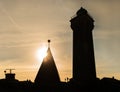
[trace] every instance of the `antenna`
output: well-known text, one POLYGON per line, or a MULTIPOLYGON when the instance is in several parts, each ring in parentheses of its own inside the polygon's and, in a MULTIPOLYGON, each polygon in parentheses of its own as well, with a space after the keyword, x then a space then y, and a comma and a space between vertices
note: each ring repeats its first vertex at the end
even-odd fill
POLYGON ((9 70, 10 74, 13 72, 11 71, 16 69, 7 69, 4 71, 6 75, 6 70, 9 70))

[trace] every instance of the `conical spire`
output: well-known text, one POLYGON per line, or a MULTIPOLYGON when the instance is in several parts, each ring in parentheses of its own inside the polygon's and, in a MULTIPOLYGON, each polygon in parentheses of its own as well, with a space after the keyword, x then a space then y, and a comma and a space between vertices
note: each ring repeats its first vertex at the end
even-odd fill
POLYGON ((44 58, 40 68, 37 75, 35 79, 35 83, 38 85, 50 85, 59 83, 60 81, 59 75, 55 64, 54 59, 51 52, 50 47, 50 40, 48 40, 48 45, 47 56, 44 58))

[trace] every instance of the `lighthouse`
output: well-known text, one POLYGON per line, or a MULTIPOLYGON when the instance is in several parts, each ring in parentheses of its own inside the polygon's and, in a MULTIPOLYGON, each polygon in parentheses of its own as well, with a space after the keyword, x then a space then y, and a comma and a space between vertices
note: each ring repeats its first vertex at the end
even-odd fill
POLYGON ((86 83, 90 81, 92 81, 96 79, 96 75, 95 64, 94 51, 93 40, 92 31, 94 27, 94 21, 92 17, 88 14, 87 10, 81 7, 80 10, 78 10, 75 17, 70 20, 71 24, 71 27, 73 31, 73 80, 74 80, 81 83, 86 83))

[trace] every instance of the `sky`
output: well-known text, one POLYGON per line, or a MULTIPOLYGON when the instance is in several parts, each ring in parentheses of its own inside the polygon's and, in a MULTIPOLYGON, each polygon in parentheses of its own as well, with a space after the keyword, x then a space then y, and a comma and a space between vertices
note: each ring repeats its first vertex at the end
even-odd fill
POLYGON ((46 47, 48 46, 47 40, 51 38, 51 43, 50 45, 52 53, 62 81, 67 77, 72 78, 72 31, 70 27, 70 19, 75 15, 78 10, 82 7, 88 10, 89 14, 92 16, 95 21, 94 25, 95 25, 93 32, 95 59, 97 76, 98 78, 109 77, 114 77, 120 80, 120 23, 120 0, 0 0, 0 79, 4 78, 4 70, 9 68, 16 69, 11 72, 16 73, 16 79, 21 80, 25 80, 29 79, 34 81, 36 75, 41 63, 36 57, 36 53, 39 48, 46 47))

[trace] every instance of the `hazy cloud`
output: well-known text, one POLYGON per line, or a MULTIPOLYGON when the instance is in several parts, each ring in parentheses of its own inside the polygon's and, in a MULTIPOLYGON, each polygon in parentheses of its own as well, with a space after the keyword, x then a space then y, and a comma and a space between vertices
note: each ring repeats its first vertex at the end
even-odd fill
MULTIPOLYGON (((13 61, 16 67, 25 65, 30 66, 34 65, 37 62, 34 56, 35 52, 35 49, 36 51, 38 47, 40 47, 42 43, 46 43, 47 45, 47 39, 51 39, 52 40, 51 45, 51 49, 53 50, 53 54, 59 68, 62 67, 64 71, 67 75, 71 76, 71 72, 69 75, 68 69, 70 72, 72 61, 72 31, 70 27, 70 22, 68 21, 72 18, 71 17, 75 15, 76 11, 82 6, 87 9, 90 15, 94 18, 95 22, 95 27, 93 32, 95 45, 95 49, 96 63, 98 68, 100 69, 107 67, 108 71, 112 66, 114 67, 118 64, 119 66, 119 59, 120 49, 119 51, 120 44, 119 40, 120 40, 119 32, 120 28, 120 11, 119 13, 120 7, 120 1, 118 0, 64 0, 0 0, 0 61, 3 66, 3 68, 8 64, 12 65, 13 61), (104 61, 107 64, 101 68, 99 68, 104 61), (116 65, 111 64, 115 61, 116 65), (64 58, 63 56, 64 53, 64 58)), ((117 67, 112 73, 117 71, 119 68, 117 65, 117 67)), ((103 71, 101 70, 98 72, 102 75, 103 71)), ((36 67, 40 67, 38 66, 33 66, 36 67)), ((63 75, 61 75, 63 79, 63 75)))

